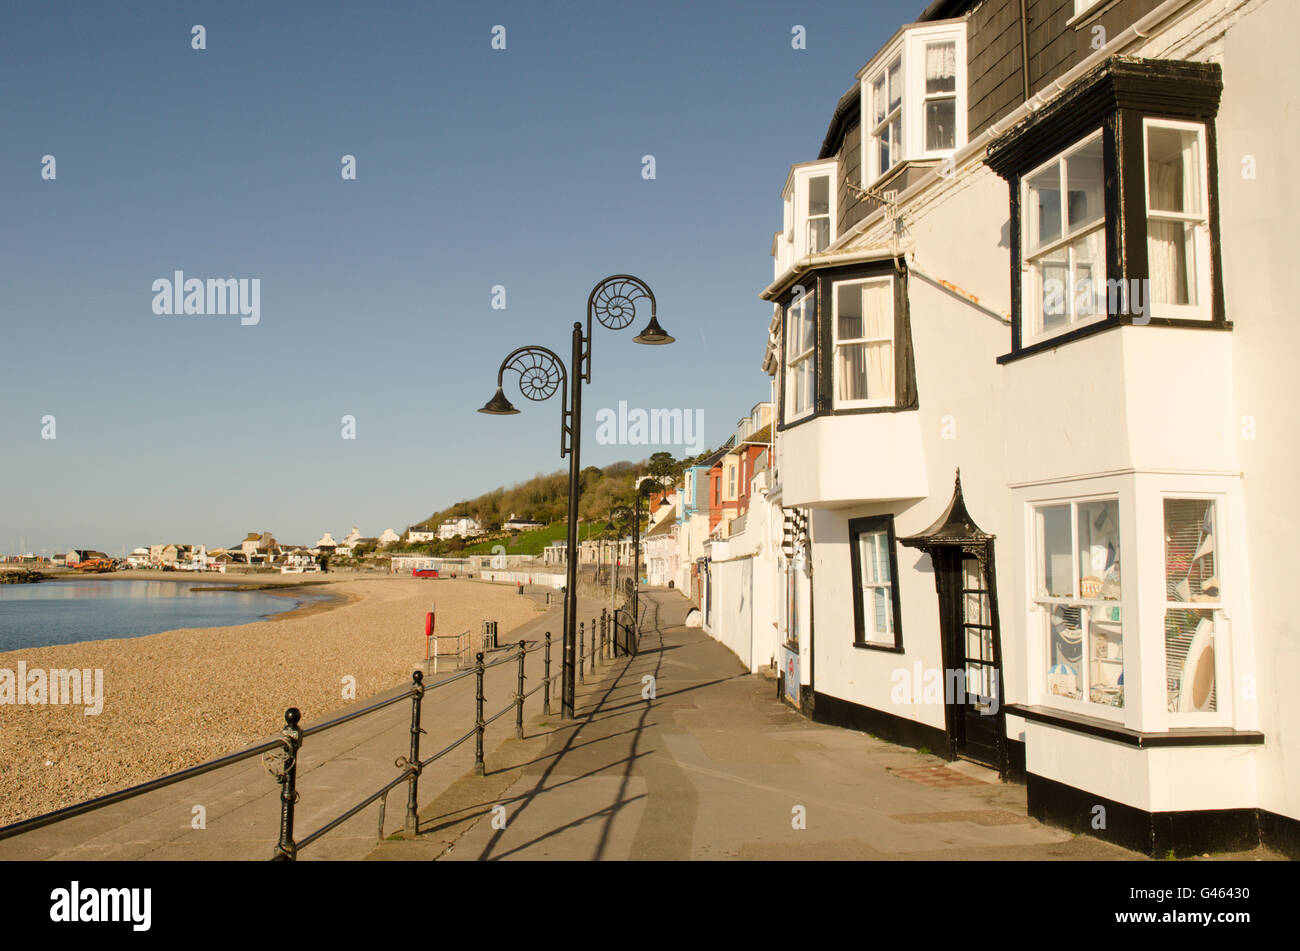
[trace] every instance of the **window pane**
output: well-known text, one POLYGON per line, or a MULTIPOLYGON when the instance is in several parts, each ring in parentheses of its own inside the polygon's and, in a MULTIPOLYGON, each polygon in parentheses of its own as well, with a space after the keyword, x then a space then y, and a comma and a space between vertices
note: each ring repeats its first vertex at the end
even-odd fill
POLYGON ((806 351, 812 349, 815 344, 816 329, 815 316, 815 306, 812 296, 808 295, 804 300, 801 312, 800 331, 801 350, 806 351))
POLYGON ((1047 615, 1048 635, 1048 653, 1047 690, 1049 694, 1074 699, 1083 699, 1081 674, 1083 650, 1082 608, 1059 605, 1053 607, 1047 615))
POLYGON ((1148 219, 1148 255, 1151 302, 1160 304, 1195 305, 1199 302, 1196 276, 1197 272, 1196 249, 1196 226, 1189 223, 1152 219, 1148 219))
POLYGON ((878 551, 879 580, 884 583, 890 583, 892 579, 890 569, 890 563, 888 547, 888 533, 880 532, 875 535, 878 551))
POLYGON ((1124 707, 1124 687, 1122 681, 1124 652, 1120 608, 1116 606, 1089 609, 1088 641, 1090 662, 1089 671, 1089 698, 1091 702, 1118 707, 1124 707))
POLYGON ((892 635, 892 605, 889 588, 880 587, 873 589, 875 631, 882 636, 892 635))
POLYGON ((1197 131, 1151 126, 1147 130, 1148 210, 1197 215, 1201 214, 1201 170, 1200 139, 1197 131))
POLYGON ((956 51, 955 42, 949 42, 927 44, 925 54, 926 84, 926 93, 954 92, 956 88, 956 51))
POLYGON ((1214 652, 1214 612, 1182 609, 1166 610, 1165 619, 1165 642, 1168 710, 1172 712, 1213 712, 1217 710, 1216 679, 1214 652))
POLYGON ((891 113, 901 105, 902 99, 901 58, 892 64, 889 69, 889 109, 891 113))
POLYGON ((942 150, 955 148, 956 106, 956 98, 927 101, 925 105, 925 147, 927 151, 942 150))
POLYGON ((1174 602, 1218 602, 1220 598, 1219 581, 1217 577, 1217 559, 1214 502, 1207 500, 1180 499, 1164 499, 1164 506, 1166 579, 1167 599, 1174 602))
POLYGON ((1077 503, 1077 532, 1080 579, 1080 596, 1085 599, 1119 600, 1121 596, 1120 579, 1120 549, 1118 500, 1077 503))
POLYGON ((861 339, 864 335, 862 325, 862 307, 863 285, 850 284, 838 286, 836 295, 837 311, 837 335, 840 340, 861 339))
POLYGON ((1075 240, 1069 247, 1073 265, 1073 313, 1076 318, 1107 313, 1107 296, 1104 235, 1104 229, 1100 228, 1075 240))
POLYGON ((1070 285, 1070 275, 1068 249, 1061 249, 1042 259, 1034 268, 1038 273, 1038 299, 1035 303, 1039 304, 1041 321, 1039 331, 1044 333, 1062 329, 1068 325, 1070 317, 1070 302, 1068 296, 1070 285))
POLYGON ((1074 587, 1072 578, 1073 562, 1071 551, 1071 517, 1069 505, 1047 506, 1038 510, 1042 543, 1041 559, 1039 571, 1040 596, 1057 597, 1074 597, 1074 587))
POLYGON ((1060 183, 1060 166, 1055 163, 1027 179, 1027 198, 1025 212, 1028 218, 1028 245, 1031 250, 1060 238, 1062 233, 1060 183))
POLYGON ((817 176, 809 180, 808 216, 828 215, 830 210, 829 201, 829 176, 817 176))
POLYGON ((1066 161, 1066 170, 1068 193, 1068 227, 1072 231, 1092 223, 1104 220, 1103 191, 1104 180, 1102 139, 1098 138, 1072 153, 1066 161))
POLYGON ((837 400, 890 399, 893 394, 893 343, 840 344, 836 349, 837 400))
POLYGON ((830 222, 829 217, 819 217, 809 221, 808 249, 807 253, 816 254, 828 247, 830 243, 830 222))
POLYGON ((886 108, 885 75, 883 74, 873 83, 872 92, 872 99, 874 106, 874 116, 873 127, 878 126, 884 119, 887 113, 886 108))

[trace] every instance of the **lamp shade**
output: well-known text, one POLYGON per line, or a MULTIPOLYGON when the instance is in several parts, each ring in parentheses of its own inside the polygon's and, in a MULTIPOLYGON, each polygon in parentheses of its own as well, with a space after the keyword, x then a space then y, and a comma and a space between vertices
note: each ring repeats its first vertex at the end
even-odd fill
POLYGON ((669 335, 659 326, 656 316, 652 316, 648 325, 633 341, 637 343, 649 345, 663 345, 672 343, 676 339, 669 335))
POLYGON ((494 415, 514 415, 520 413, 505 396, 501 387, 497 387, 495 394, 490 401, 477 411, 479 412, 494 415))

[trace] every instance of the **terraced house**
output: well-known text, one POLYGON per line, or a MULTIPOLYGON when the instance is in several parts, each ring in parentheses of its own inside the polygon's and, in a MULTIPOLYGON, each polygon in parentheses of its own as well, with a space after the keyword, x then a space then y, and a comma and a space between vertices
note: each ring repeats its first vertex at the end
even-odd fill
POLYGON ((1294 534, 1296 353, 1300 336, 1287 280, 1297 249, 1297 182, 1286 159, 1300 153, 1294 116, 1300 67, 1292 38, 1295 4, 1273 0, 937 0, 870 57, 837 103, 816 157, 789 170, 773 252, 776 275, 761 296, 774 304, 764 365, 778 391, 773 491, 798 533, 784 627, 791 693, 809 716, 985 765, 1026 786, 1031 815, 1160 856, 1267 843, 1297 856, 1300 844, 1300 627, 1291 615, 1285 562, 1294 534))

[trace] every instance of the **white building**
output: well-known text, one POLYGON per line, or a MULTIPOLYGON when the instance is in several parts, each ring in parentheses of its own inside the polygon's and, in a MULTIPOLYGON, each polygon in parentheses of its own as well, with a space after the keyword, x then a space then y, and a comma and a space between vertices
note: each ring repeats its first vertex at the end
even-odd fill
POLYGON ((1288 613, 1289 581, 1273 567, 1293 529, 1295 371, 1300 328, 1287 308, 1296 188, 1279 171, 1300 148, 1297 126, 1279 122, 1298 102, 1292 6, 1276 0, 1063 4, 1033 29, 1023 57, 998 45, 1021 16, 1016 0, 939 0, 871 57, 837 105, 817 160, 793 167, 783 192, 783 226, 774 239, 775 279, 762 296, 775 304, 764 366, 777 387, 780 503, 793 527, 785 616, 799 699, 811 717, 983 764, 1026 784, 1030 815, 1159 856, 1266 844, 1300 855, 1300 700, 1288 686, 1300 678, 1300 636, 1288 613))
POLYGON ((396 533, 392 528, 386 528, 377 540, 377 547, 384 547, 401 541, 401 536, 396 533))
POLYGON ((439 539, 449 540, 457 536, 466 539, 483 534, 483 529, 477 520, 468 516, 456 516, 444 520, 439 526, 437 532, 439 539))
POLYGON ((408 530, 406 541, 409 543, 416 543, 429 542, 438 537, 438 533, 434 531, 408 530))

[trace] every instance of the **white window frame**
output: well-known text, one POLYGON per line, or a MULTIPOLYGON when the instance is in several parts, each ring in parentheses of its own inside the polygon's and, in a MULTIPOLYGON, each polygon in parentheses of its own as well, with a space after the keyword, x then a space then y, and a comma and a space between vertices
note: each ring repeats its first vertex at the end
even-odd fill
POLYGON ((1207 138, 1205 123, 1149 117, 1143 117, 1143 170, 1145 209, 1144 233, 1149 232, 1150 221, 1192 224, 1194 228, 1195 277, 1198 303, 1194 305, 1158 304, 1151 303, 1149 295, 1145 295, 1152 317, 1209 320, 1212 316, 1211 304, 1210 241, 1207 138), (1150 196, 1149 135, 1153 127, 1196 133, 1198 138, 1200 212, 1196 214, 1152 211, 1150 196))
POLYGON ((1105 213, 1105 183, 1102 184, 1103 215, 1074 230, 1069 230, 1068 209, 1069 194, 1066 162, 1069 157, 1094 142, 1103 142, 1103 129, 1098 128, 1020 177, 1021 235, 1021 347, 1027 347, 1054 338, 1091 324, 1105 321, 1109 316, 1107 287, 1105 230, 1108 226, 1105 213), (1061 234, 1058 238, 1031 251, 1029 239, 1031 220, 1030 183, 1039 173, 1056 165, 1060 179, 1059 193, 1061 204, 1061 234), (1074 255, 1070 245, 1098 230, 1103 231, 1103 252, 1100 264, 1100 277, 1093 275, 1093 293, 1100 296, 1103 304, 1100 314, 1075 316, 1077 281, 1074 277, 1074 255), (1065 290, 1065 303, 1068 309, 1068 317, 1064 326, 1051 330, 1039 330, 1045 316, 1044 297, 1037 263, 1062 250, 1066 250, 1070 279, 1065 290))
MULTIPOLYGON (((860 178, 862 187, 868 187, 883 177, 892 174, 906 162, 947 157, 963 147, 967 142, 968 76, 966 57, 966 20, 958 19, 905 29, 858 73, 860 85, 860 128, 862 132, 860 178), (947 41, 954 42, 956 74, 955 87, 956 119, 953 149, 925 150, 924 106, 927 98, 947 98, 950 94, 925 94, 925 49, 927 45, 947 41), (875 85, 894 63, 899 63, 902 88, 901 106, 897 113, 890 111, 886 102, 886 117, 880 124, 875 121, 875 85), (891 166, 883 172, 879 167, 879 132, 897 116, 901 117, 900 148, 891 151, 891 166)), ((889 93, 887 81, 885 95, 889 93)))
POLYGON ((1094 7, 1103 2, 1103 0, 1074 0, 1074 12, 1072 20, 1080 16, 1094 7))
POLYGON ((1233 721, 1234 680, 1231 672, 1232 656, 1230 610, 1232 599, 1230 563, 1229 559, 1230 537, 1226 516, 1228 507, 1222 494, 1188 491, 1165 490, 1157 494, 1161 531, 1159 565, 1161 590, 1166 590, 1166 565, 1164 547, 1164 504, 1166 500, 1205 501, 1213 506, 1216 533, 1215 546, 1216 572, 1219 582, 1219 598, 1217 602, 1170 601, 1167 594, 1161 602, 1160 626, 1158 630, 1161 662, 1159 684, 1162 705, 1170 728, 1231 725, 1233 721), (1167 653, 1164 626, 1164 614, 1170 610, 1211 611, 1213 615, 1216 710, 1181 712, 1167 709, 1166 687, 1167 653))
MULTIPOLYGON (((1139 649, 1139 627, 1133 557, 1126 547, 1133 530, 1129 523, 1133 517, 1126 509, 1127 492, 1117 487, 1113 490, 1100 490, 1091 494, 1073 494, 1063 497, 1026 500, 1026 602, 1029 618, 1028 635, 1037 646, 1028 653, 1033 658, 1032 691, 1041 703, 1065 710, 1122 723, 1138 715, 1137 695, 1129 675, 1134 652, 1139 649), (1089 610, 1119 607, 1123 649, 1122 666, 1125 682, 1123 707, 1116 707, 1089 700, 1089 648, 1086 632, 1081 646, 1080 671, 1082 699, 1075 699, 1051 693, 1047 684, 1050 660, 1050 612, 1057 604, 1089 610), (1121 597, 1117 599, 1083 598, 1080 589, 1077 530, 1077 506, 1094 502, 1113 502, 1117 505, 1120 534, 1121 597), (1039 509, 1068 505, 1070 509, 1072 597, 1039 594, 1038 585, 1044 542, 1039 509)), ((1081 629, 1087 630, 1081 615, 1081 629)))
POLYGON ((811 234, 812 218, 827 218, 828 246, 837 239, 838 202, 838 160, 831 159, 798 164, 792 167, 783 192, 784 240, 790 251, 791 263, 818 252, 812 251, 811 234), (828 214, 813 216, 809 215, 810 188, 812 179, 823 177, 828 179, 828 214))
POLYGON ((835 409, 890 406, 896 405, 898 379, 893 373, 893 388, 889 395, 876 398, 851 400, 838 398, 840 379, 838 354, 841 345, 880 343, 889 342, 896 348, 897 344, 893 333, 896 322, 894 275, 881 276, 834 282, 832 286, 832 309, 831 313, 832 337, 832 392, 835 409), (890 337, 881 337, 840 339, 839 334, 839 294, 842 287, 857 287, 866 284, 888 284, 891 307, 890 337))
POLYGON ((817 294, 815 290, 808 292, 785 308, 783 343, 785 419, 786 423, 810 416, 815 411, 817 392, 817 368, 816 364, 817 342, 817 294), (797 375, 797 365, 806 361, 811 364, 812 383, 808 407, 795 411, 794 406, 796 401, 790 397, 794 390, 793 383, 797 375), (796 307, 800 308, 799 321, 809 320, 812 324, 811 344, 807 349, 792 353, 792 331, 796 321, 795 314, 796 307))

